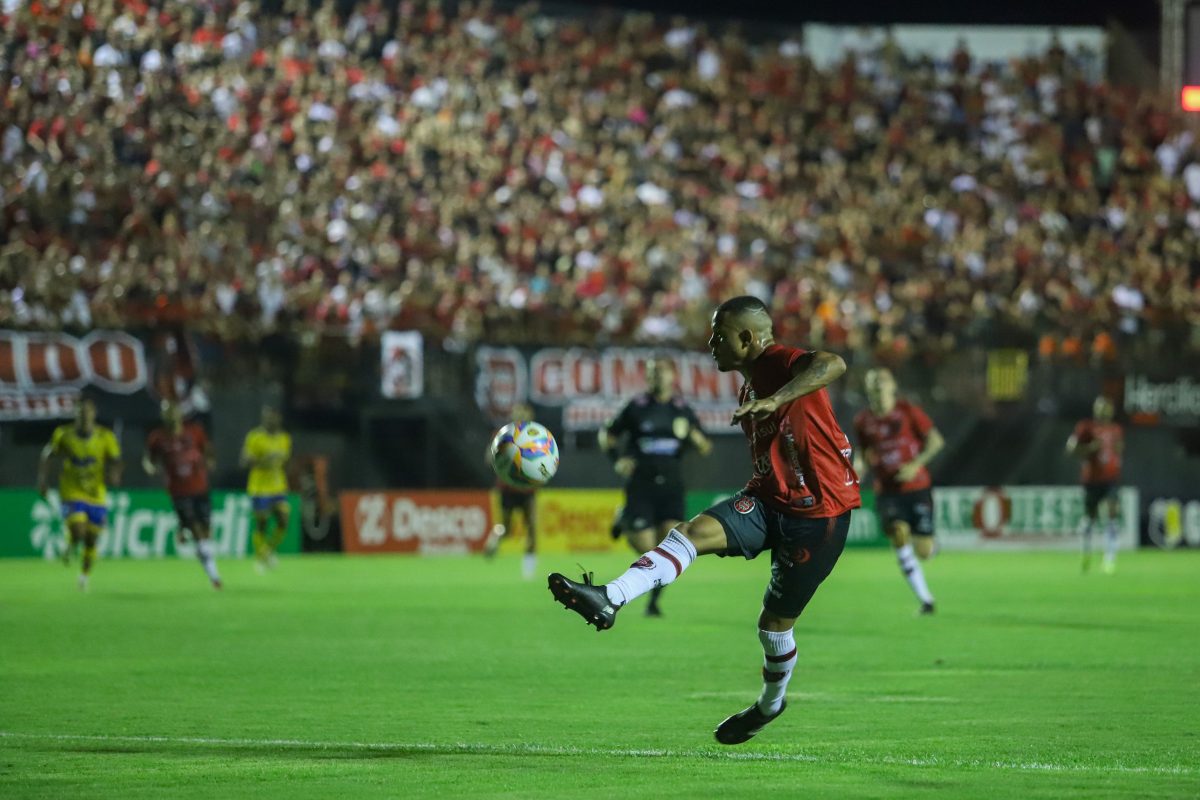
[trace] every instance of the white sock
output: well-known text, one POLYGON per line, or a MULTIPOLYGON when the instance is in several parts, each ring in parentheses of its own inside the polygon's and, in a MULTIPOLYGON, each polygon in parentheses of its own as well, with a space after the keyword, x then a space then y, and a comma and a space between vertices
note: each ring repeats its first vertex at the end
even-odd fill
POLYGON ((197 541, 196 548, 197 556, 201 563, 203 568, 210 580, 215 581, 219 581, 219 575, 218 573, 211 541, 207 539, 197 541))
POLYGON ((665 539, 656 547, 636 560, 626 572, 606 585, 607 596, 614 605, 621 606, 659 586, 664 586, 674 581, 698 556, 694 545, 676 529, 672 529, 665 539))
POLYGON ((901 569, 915 594, 922 603, 932 603, 934 599, 927 586, 922 569, 911 544, 906 544, 895 551, 901 569))
POLYGON ((785 696, 787 687, 797 660, 797 651, 792 629, 783 632, 759 631, 759 638, 764 650, 763 689, 757 704, 762 713, 770 715, 778 712, 785 696))
POLYGON ((522 566, 523 577, 526 579, 530 579, 535 575, 537 558, 535 553, 525 553, 523 557, 522 566))
POLYGON ((1105 560, 1110 563, 1114 562, 1116 557, 1118 546, 1118 528, 1115 520, 1109 520, 1105 527, 1105 543, 1106 547, 1105 554, 1105 560))

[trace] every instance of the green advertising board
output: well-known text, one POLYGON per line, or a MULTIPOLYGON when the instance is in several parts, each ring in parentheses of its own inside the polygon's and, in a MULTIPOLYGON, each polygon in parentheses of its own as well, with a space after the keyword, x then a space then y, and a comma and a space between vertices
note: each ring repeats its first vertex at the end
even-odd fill
MULTIPOLYGON (((177 540, 177 520, 168 495, 162 491, 133 489, 110 491, 108 524, 98 543, 100 557, 146 559, 176 556, 190 558, 195 556, 194 545, 177 540)), ((0 541, 0 557, 38 557, 53 559, 60 553, 64 540, 64 528, 56 492, 51 492, 49 503, 32 490, 0 489, 0 519, 4 520, 0 541)), ((240 493, 215 490, 212 494, 212 535, 219 558, 240 558, 251 554, 253 522, 249 497, 240 493)), ((282 553, 299 552, 299 498, 293 494, 288 496, 292 511, 286 537, 278 550, 282 553)))
MULTIPOLYGON (((874 492, 868 488, 861 489, 862 508, 852 511, 850 529, 847 542, 848 546, 858 546, 865 547, 884 546, 888 544, 880 529, 876 512, 874 492)), ((686 498, 686 512, 689 518, 734 495, 737 490, 726 492, 688 492, 686 498)))

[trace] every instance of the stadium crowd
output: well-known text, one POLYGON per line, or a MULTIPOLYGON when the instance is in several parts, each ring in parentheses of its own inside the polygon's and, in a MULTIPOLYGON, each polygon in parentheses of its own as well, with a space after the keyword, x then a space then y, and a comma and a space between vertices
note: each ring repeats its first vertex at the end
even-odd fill
POLYGON ((785 340, 873 352, 883 360, 944 352, 976 342, 1038 346, 1046 357, 1109 358, 1144 347, 1200 348, 1200 144, 1187 120, 1145 95, 1090 82, 1062 48, 1008 64, 981 64, 962 48, 945 64, 907 57, 885 36, 822 70, 785 31, 769 39, 687 21, 581 10, 574 16, 470 3, 177 0, 0 0, 0 327, 136 326, 166 319, 235 339, 330 326, 366 336, 385 328, 418 328, 462 345, 475 341, 703 342, 713 301, 741 293, 760 295, 777 310, 785 340))

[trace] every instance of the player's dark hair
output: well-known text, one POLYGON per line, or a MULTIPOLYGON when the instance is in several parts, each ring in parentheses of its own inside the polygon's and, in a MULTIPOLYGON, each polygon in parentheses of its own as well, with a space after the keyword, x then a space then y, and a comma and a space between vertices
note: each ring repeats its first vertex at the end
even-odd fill
POLYGON ((768 308, 759 298, 749 295, 744 295, 729 299, 720 304, 716 311, 716 317, 721 318, 731 316, 736 319, 746 319, 752 317, 757 317, 769 328, 771 324, 771 317, 768 308))

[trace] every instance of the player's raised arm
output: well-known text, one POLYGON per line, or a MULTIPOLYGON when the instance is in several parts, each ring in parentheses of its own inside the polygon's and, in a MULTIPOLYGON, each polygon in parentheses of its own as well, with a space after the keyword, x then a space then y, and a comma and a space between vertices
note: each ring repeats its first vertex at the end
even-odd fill
POLYGON ((824 388, 845 373, 846 365, 843 359, 836 354, 824 351, 810 351, 796 359, 791 368, 791 380, 769 397, 752 401, 741 406, 732 416, 735 423, 743 417, 749 416, 754 419, 765 418, 787 403, 824 388))

